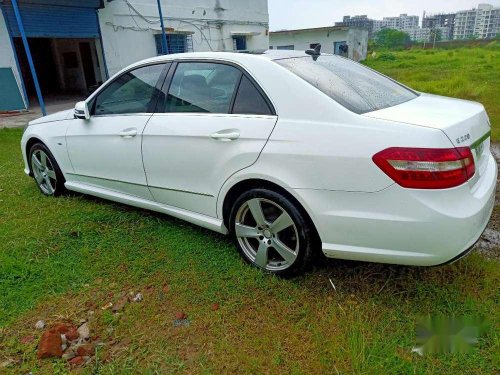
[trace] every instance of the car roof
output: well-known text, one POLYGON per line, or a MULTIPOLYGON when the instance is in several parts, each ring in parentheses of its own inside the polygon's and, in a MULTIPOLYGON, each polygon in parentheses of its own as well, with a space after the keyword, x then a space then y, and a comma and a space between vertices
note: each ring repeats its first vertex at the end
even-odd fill
POLYGON ((189 59, 193 60, 200 59, 207 59, 228 60, 241 63, 248 62, 256 58, 262 59, 263 58, 270 60, 276 60, 290 58, 305 57, 309 56, 304 51, 290 50, 258 50, 256 51, 228 52, 194 52, 174 54, 164 55, 155 57, 137 62, 135 65, 147 63, 164 62, 180 59, 184 60, 189 59))

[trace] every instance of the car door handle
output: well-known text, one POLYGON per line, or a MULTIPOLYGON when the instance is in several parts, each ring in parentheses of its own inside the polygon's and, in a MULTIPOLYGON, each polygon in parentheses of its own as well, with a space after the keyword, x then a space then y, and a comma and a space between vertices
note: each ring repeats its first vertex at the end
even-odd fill
POLYGON ((137 129, 133 128, 129 128, 131 129, 126 129, 121 131, 119 134, 121 137, 126 138, 131 138, 136 136, 137 134, 137 129))
POLYGON ((221 131, 211 134, 210 136, 212 139, 224 141, 230 141, 238 139, 240 137, 240 133, 237 131, 233 130, 229 131, 225 130, 226 131, 221 131))

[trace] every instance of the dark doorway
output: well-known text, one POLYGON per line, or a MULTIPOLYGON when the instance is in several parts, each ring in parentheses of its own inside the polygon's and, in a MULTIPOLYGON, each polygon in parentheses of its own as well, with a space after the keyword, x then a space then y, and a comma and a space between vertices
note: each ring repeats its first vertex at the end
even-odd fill
MULTIPOLYGON (((45 38, 28 38, 28 42, 31 52, 42 93, 53 94, 57 93, 60 85, 55 61, 52 50, 52 43, 51 39, 45 38)), ((21 38, 14 38, 14 42, 19 62, 27 93, 29 97, 35 97, 36 93, 25 50, 21 38)))
MULTIPOLYGON (((65 100, 71 98, 80 98, 84 97, 97 88, 102 76, 98 62, 98 55, 94 39, 61 38, 35 38, 28 38, 32 57, 43 97, 50 101, 65 100)), ((21 38, 14 38, 14 43, 19 61, 20 69, 30 101, 37 102, 37 97, 33 79, 24 47, 21 38)))
POLYGON ((80 42, 79 45, 80 52, 85 79, 86 84, 87 88, 91 88, 97 84, 96 79, 92 57, 91 47, 89 42, 80 42))

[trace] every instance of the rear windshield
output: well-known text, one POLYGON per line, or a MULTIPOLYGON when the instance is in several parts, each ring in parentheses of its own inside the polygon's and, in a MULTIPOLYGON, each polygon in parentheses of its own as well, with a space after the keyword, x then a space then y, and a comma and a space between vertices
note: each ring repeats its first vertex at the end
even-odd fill
POLYGON ((394 106, 416 98, 418 94, 390 79, 362 65, 341 57, 329 55, 320 55, 315 62, 311 56, 275 60, 275 62, 291 71, 348 109, 356 113, 361 114, 394 106))

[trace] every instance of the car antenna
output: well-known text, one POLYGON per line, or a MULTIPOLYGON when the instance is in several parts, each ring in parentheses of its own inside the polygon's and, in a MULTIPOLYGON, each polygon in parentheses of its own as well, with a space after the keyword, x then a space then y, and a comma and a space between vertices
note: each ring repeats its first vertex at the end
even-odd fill
POLYGON ((321 54, 321 45, 319 42, 315 47, 314 49, 309 49, 305 51, 306 54, 311 55, 314 61, 318 60, 317 59, 321 54))

